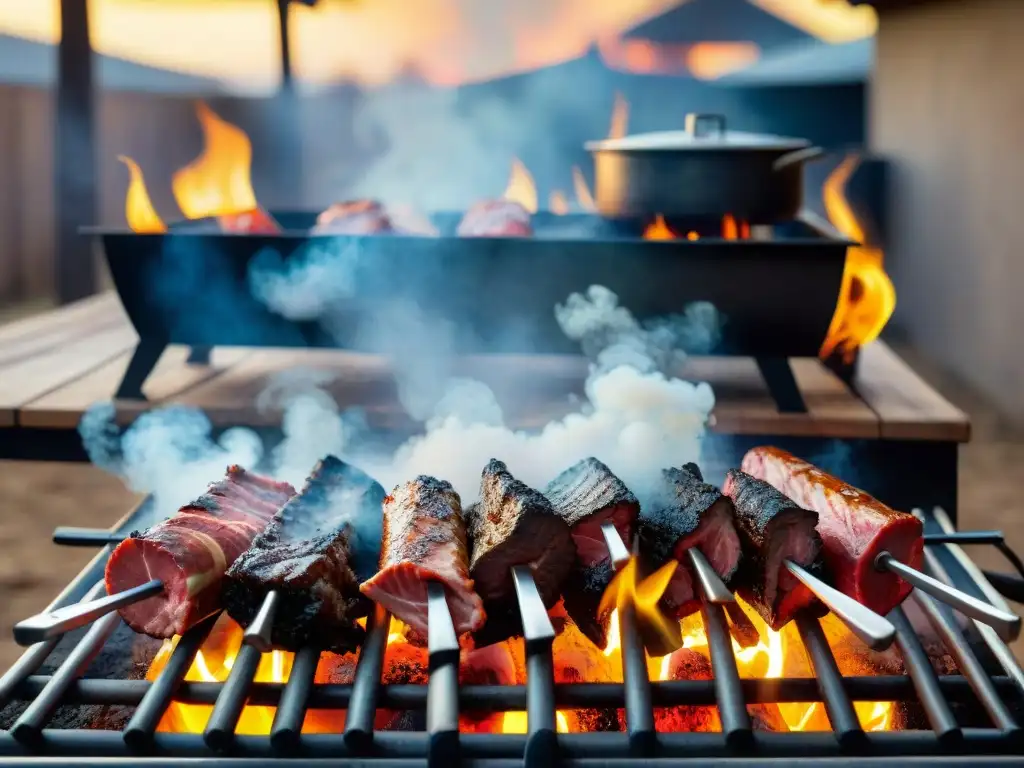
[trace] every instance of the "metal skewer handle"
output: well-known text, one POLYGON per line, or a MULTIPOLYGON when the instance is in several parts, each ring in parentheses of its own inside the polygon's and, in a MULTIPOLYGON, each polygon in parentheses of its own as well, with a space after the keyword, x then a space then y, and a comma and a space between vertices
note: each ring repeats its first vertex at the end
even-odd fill
POLYGON ((914 569, 897 560, 888 552, 882 551, 875 560, 876 568, 893 572, 915 587, 952 607, 967 616, 989 625, 1007 642, 1011 642, 1020 634, 1021 620, 1018 616, 996 608, 914 569))
POLYGON ((272 632, 275 616, 280 600, 279 591, 271 590, 266 595, 256 615, 243 634, 243 644, 250 645, 262 653, 266 653, 272 650, 272 632))
POLYGON ((28 646, 81 627, 105 615, 124 607, 160 594, 164 590, 161 580, 153 580, 146 583, 113 595, 109 595, 90 601, 76 604, 45 613, 38 614, 22 621, 14 626, 14 638, 19 645, 28 646))
POLYGON ((804 584, 823 603, 860 639, 875 651, 881 651, 890 647, 896 638, 896 629, 888 620, 822 581, 799 565, 788 559, 783 562, 788 571, 804 584))
POLYGON ((619 571, 629 562, 630 554, 626 546, 613 523, 609 522, 602 522, 601 527, 602 531, 614 571, 619 571))

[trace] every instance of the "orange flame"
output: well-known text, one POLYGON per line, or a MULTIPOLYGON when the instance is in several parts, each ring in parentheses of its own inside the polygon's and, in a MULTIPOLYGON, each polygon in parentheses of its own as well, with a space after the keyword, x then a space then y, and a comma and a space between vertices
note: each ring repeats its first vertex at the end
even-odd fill
POLYGON ((598 41, 598 50, 606 66, 621 71, 639 74, 646 74, 690 76, 703 81, 715 80, 728 74, 742 70, 757 62, 761 53, 759 46, 752 42, 743 41, 731 42, 702 42, 691 44, 664 44, 642 39, 627 39, 616 37, 598 41))
POLYGON ((607 656, 619 649, 618 624, 618 614, 627 605, 632 604, 639 626, 657 634, 659 641, 670 647, 679 647, 681 640, 678 623, 665 616, 659 606, 659 601, 667 588, 678 564, 676 560, 670 560, 645 579, 638 581, 638 565, 634 556, 614 577, 603 595, 598 608, 598 616, 613 610, 609 632, 609 641, 603 652, 607 656))
POLYGON ((157 234, 166 232, 166 226, 155 210, 149 196, 141 169, 136 162, 127 156, 119 155, 117 159, 126 165, 130 174, 130 180, 126 196, 125 209, 126 220, 130 228, 136 233, 157 234))
POLYGON ((204 102, 198 102, 196 109, 204 137, 204 150, 196 160, 175 173, 172 179, 172 190, 179 207, 187 218, 192 219, 234 214, 253 210, 258 207, 251 181, 252 146, 248 136, 239 128, 221 119, 204 102))
POLYGON ((609 139, 621 139, 627 135, 629 116, 629 103, 620 92, 616 92, 614 99, 610 126, 608 136, 609 139))
POLYGON ((518 158, 513 158, 509 182, 503 195, 504 199, 518 203, 531 213, 536 213, 538 209, 538 195, 532 176, 527 168, 518 158))
POLYGON ((669 240, 676 239, 676 236, 668 226, 662 214, 658 214, 653 222, 646 227, 642 237, 647 240, 669 240))
POLYGON ((596 203, 580 168, 573 165, 572 172, 575 197, 580 208, 587 212, 596 212, 596 203))
POLYGON ((568 213, 569 209, 569 205, 564 193, 558 190, 554 190, 549 197, 549 210, 556 215, 564 215, 568 213))
POLYGON ((835 312, 820 354, 823 359, 839 352, 848 363, 858 348, 877 338, 893 313, 896 303, 895 287, 884 269, 884 255, 881 249, 865 245, 865 232, 856 217, 845 195, 846 184, 859 164, 859 157, 849 155, 830 175, 823 186, 823 198, 828 219, 842 234, 861 245, 848 247, 840 292, 835 312))

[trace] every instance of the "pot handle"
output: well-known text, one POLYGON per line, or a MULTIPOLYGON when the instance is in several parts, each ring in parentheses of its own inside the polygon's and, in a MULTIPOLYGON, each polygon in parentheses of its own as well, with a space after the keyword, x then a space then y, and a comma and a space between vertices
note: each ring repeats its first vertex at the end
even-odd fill
POLYGON ((825 150, 822 147, 812 146, 785 154, 774 161, 773 166, 773 171, 779 171, 791 165, 804 163, 815 159, 825 154, 825 150))
POLYGON ((726 119, 724 115, 699 113, 688 113, 685 118, 684 126, 687 133, 695 137, 702 138, 714 137, 723 138, 726 132, 726 119))

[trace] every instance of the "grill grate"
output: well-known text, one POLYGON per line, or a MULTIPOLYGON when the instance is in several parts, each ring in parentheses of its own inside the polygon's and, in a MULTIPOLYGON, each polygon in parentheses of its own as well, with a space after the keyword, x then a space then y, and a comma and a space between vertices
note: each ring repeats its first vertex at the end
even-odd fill
MULTIPOLYGON (((1007 703, 1020 700, 1021 690, 1014 676, 989 676, 948 609, 916 591, 914 595, 963 674, 937 677, 902 607, 890 613, 908 675, 843 677, 818 620, 801 617, 797 626, 815 677, 740 680, 722 607, 706 602, 702 607, 714 680, 650 682, 642 643, 630 608, 620 609, 619 629, 624 683, 554 683, 551 624, 538 620, 528 588, 518 589, 524 623, 527 685, 458 685, 458 649, 453 630, 443 636, 432 630, 429 646, 429 683, 425 686, 380 683, 390 616, 380 608, 372 615, 352 684, 313 684, 319 654, 307 648, 297 652, 287 684, 254 683, 260 652, 243 644, 225 683, 184 682, 184 676, 214 624, 213 616, 184 635, 156 681, 81 678, 119 623, 116 613, 97 620, 51 675, 36 674, 58 644, 56 638, 30 647, 0 680, 0 706, 12 701, 29 702, 9 732, 0 732, 0 757, 33 761, 38 757, 63 758, 78 765, 102 765, 107 758, 143 757, 148 765, 171 764, 162 758, 207 758, 211 764, 264 765, 268 760, 354 758, 368 766, 413 765, 446 766, 479 761, 488 766, 621 765, 709 765, 728 757, 784 758, 821 765, 824 758, 842 758, 861 765, 866 758, 931 757, 951 762, 954 754, 970 755, 974 767, 987 764, 976 757, 1021 754, 1024 739, 1007 703), (752 730, 747 704, 822 701, 834 730, 830 732, 759 733, 752 730), (855 701, 920 701, 931 730, 865 733, 852 706, 855 701), (134 705, 135 712, 123 732, 46 728, 57 708, 65 704, 134 705), (653 707, 717 704, 722 726, 721 733, 656 733, 653 707), (555 734, 555 708, 625 708, 626 732, 555 734), (528 711, 528 734, 458 734, 458 712, 528 711), (214 706, 204 734, 158 734, 155 729, 173 700, 214 706), (374 712, 379 708, 426 711, 427 732, 373 732, 374 712), (245 703, 278 707, 268 736, 239 736, 234 732, 245 703), (301 723, 310 709, 347 709, 344 734, 301 734, 301 723), (990 728, 962 728, 955 719, 950 703, 979 701, 990 720, 990 728)), ((100 595, 102 570, 111 548, 108 544, 49 608, 100 595)), ((928 559, 932 573, 949 578, 933 553, 928 559)))

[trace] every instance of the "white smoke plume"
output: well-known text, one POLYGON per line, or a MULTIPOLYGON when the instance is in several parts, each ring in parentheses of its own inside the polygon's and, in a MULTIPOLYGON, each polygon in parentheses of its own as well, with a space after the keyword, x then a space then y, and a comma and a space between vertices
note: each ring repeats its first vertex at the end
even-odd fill
MULTIPOLYGON (((642 327, 607 288, 593 287, 584 295, 573 294, 555 313, 566 335, 578 341, 592 361, 584 388, 586 398, 577 411, 532 433, 508 427, 495 394, 483 382, 446 377, 433 357, 413 354, 411 361, 429 359, 430 366, 421 380, 414 362, 407 365, 406 380, 411 386, 420 380, 429 391, 409 412, 416 417, 429 402, 424 431, 385 457, 369 452, 358 438, 366 429, 352 415, 343 413, 323 388, 328 382, 296 371, 275 380, 259 400, 258 407, 284 410, 283 441, 267 454, 257 434, 238 428, 213 439, 209 420, 198 411, 177 407, 158 410, 139 418, 122 438, 119 471, 134 490, 154 493, 167 513, 197 495, 231 463, 257 467, 298 486, 318 459, 330 452, 361 467, 388 488, 422 473, 450 480, 468 504, 477 497, 481 469, 491 457, 501 458, 525 483, 541 487, 567 466, 590 455, 600 458, 639 495, 655 480, 661 468, 698 460, 705 427, 715 401, 708 384, 693 384, 671 376, 683 354, 674 345, 686 336, 680 329, 707 336, 709 328, 689 328, 714 318, 705 309, 651 330, 642 327)), ((113 468, 109 406, 98 406, 84 418, 80 430, 91 457, 100 465, 113 468)), ((429 349, 448 361, 454 356, 444 329, 429 349)), ((407 392, 408 401, 425 394, 407 392)))

